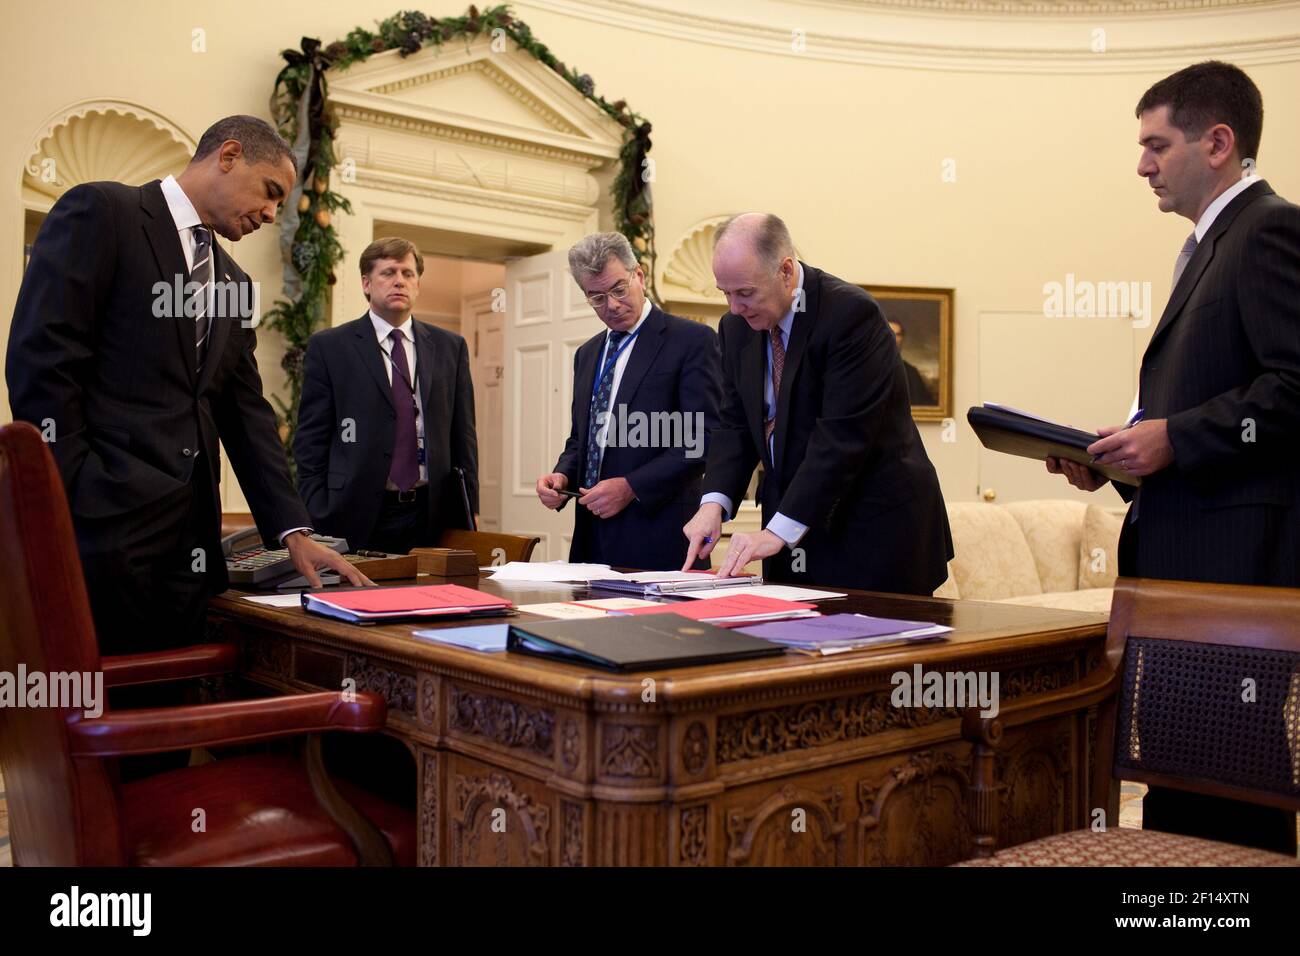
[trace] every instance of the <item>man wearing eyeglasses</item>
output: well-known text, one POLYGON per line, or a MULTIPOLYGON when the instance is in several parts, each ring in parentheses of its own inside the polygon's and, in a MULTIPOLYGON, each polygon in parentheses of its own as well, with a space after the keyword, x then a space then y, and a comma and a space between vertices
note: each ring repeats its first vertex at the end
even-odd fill
POLYGON ((557 511, 578 497, 570 560, 652 570, 674 570, 682 567, 687 549, 679 528, 694 513, 700 494, 708 434, 717 423, 720 388, 720 354, 716 334, 706 326, 665 313, 646 299, 643 273, 626 238, 617 232, 586 236, 569 251, 570 272, 607 329, 580 346, 575 357, 571 432, 553 472, 537 479, 536 491, 543 505, 557 511))

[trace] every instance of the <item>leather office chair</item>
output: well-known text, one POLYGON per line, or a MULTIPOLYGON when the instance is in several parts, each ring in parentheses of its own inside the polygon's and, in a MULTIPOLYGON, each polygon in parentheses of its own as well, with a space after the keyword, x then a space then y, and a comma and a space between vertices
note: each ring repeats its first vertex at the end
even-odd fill
POLYGON ((438 543, 439 547, 474 551, 481 568, 502 562, 502 555, 505 562, 529 561, 535 547, 540 542, 540 537, 456 529, 443 530, 438 543))
MULTIPOLYGON (((0 763, 4 768, 14 865, 300 865, 415 864, 414 815, 326 776, 320 757, 321 731, 373 732, 385 726, 386 707, 382 696, 359 692, 352 701, 334 693, 112 712, 101 694, 102 715, 85 717, 85 706, 0 707, 0 763), (280 756, 240 756, 121 784, 113 757, 271 740, 307 734, 306 761, 280 756)), ((100 660, 66 497, 52 457, 35 428, 23 422, 0 427, 0 671, 52 674, 103 673, 105 687, 194 678, 233 671, 238 653, 233 645, 207 645, 100 660)))
MULTIPOLYGON (((1104 661, 1077 689, 1100 694, 1097 753, 1091 789, 1095 805, 1105 810, 1104 829, 1077 830, 1016 845, 959 866, 1297 866, 1296 856, 1148 829, 1121 828, 1118 824, 1118 787, 1121 779, 1300 812, 1300 590, 1123 578, 1115 586, 1104 661)), ((991 794, 976 841, 977 851, 991 852, 997 836, 997 786, 992 774, 1003 722, 1017 724, 1052 703, 1027 694, 1004 705, 996 719, 967 713, 962 732, 976 743, 975 790, 991 794)))

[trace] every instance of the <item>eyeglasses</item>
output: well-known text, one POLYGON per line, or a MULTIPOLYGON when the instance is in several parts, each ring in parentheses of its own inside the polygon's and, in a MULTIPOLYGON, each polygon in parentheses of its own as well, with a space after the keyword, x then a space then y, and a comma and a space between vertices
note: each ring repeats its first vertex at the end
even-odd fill
POLYGON ((617 284, 606 293, 597 293, 585 295, 586 300, 593 309, 600 310, 606 306, 608 299, 613 299, 621 302, 626 300, 630 293, 630 284, 625 280, 617 284))

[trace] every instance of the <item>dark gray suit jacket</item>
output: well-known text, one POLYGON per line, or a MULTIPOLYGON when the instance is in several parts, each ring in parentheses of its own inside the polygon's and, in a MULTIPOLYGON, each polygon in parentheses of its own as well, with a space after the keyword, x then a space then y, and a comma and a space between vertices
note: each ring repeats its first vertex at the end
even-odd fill
POLYGON ((1147 419, 1166 419, 1175 457, 1173 465, 1144 479, 1137 496, 1138 521, 1126 527, 1133 562, 1121 572, 1146 577, 1244 584, 1300 586, 1300 327, 1300 208, 1280 198, 1261 180, 1233 199, 1219 214, 1193 254, 1153 334, 1142 361, 1139 400, 1147 419))
MULTIPOLYGON (((316 333, 309 339, 294 446, 299 489, 317 532, 346 538, 353 549, 366 548, 377 522, 391 463, 396 415, 384 359, 368 312, 357 320, 316 333)), ((460 499, 459 481, 452 468, 465 469, 471 509, 479 511, 477 445, 473 388, 467 346, 463 337, 418 320, 413 323, 416 345, 416 374, 422 400, 429 487, 429 533, 434 536, 443 529, 469 527, 460 499)))

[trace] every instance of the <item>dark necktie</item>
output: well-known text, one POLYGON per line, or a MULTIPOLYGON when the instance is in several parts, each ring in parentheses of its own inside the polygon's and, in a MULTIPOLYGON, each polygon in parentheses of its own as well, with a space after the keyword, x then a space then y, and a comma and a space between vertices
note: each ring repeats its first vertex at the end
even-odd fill
POLYGON ((764 424, 765 440, 770 443, 775 426, 776 407, 779 400, 779 392, 785 357, 785 352, 781 329, 778 325, 769 331, 772 352, 771 371, 773 390, 773 405, 771 411, 772 417, 766 420, 764 424))
POLYGON ((412 385, 412 381, 402 333, 394 328, 388 336, 391 344, 392 380, 391 385, 393 402, 396 413, 394 444, 389 479, 399 490, 406 491, 414 486, 419 477, 419 467, 417 457, 416 406, 412 385))
POLYGON ((201 289, 199 296, 199 312, 196 318, 196 367, 202 369, 206 344, 211 327, 210 305, 212 300, 211 273, 211 239, 209 230, 201 225, 193 227, 193 236, 195 241, 194 262, 190 277, 191 281, 200 285, 201 289))
POLYGON ((612 387, 615 369, 617 362, 612 360, 618 349, 629 333, 611 330, 608 334, 608 341, 604 359, 605 365, 604 372, 592 398, 589 417, 588 438, 583 487, 592 488, 599 479, 602 447, 597 439, 603 414, 608 412, 612 394, 612 387))

